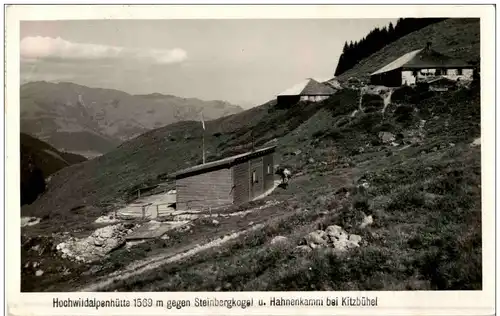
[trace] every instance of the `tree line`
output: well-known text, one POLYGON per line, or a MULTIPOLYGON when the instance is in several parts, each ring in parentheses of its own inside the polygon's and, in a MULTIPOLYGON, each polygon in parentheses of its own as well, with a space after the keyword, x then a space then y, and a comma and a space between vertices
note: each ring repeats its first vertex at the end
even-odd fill
POLYGON ((369 32, 369 34, 358 42, 346 41, 335 72, 335 77, 354 67, 358 62, 376 52, 385 46, 410 33, 423 28, 429 25, 445 20, 445 18, 399 18, 395 26, 391 22, 387 27, 379 28, 378 27, 369 32))

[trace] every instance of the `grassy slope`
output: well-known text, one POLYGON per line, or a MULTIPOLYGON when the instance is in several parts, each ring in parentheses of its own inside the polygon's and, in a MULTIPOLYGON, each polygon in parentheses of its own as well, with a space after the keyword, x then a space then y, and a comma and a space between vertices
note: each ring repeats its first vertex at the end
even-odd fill
POLYGON ((351 91, 344 91, 322 105, 316 114, 284 138, 283 148, 303 150, 303 154, 284 157, 285 161, 305 174, 296 178, 288 190, 275 192, 270 198, 287 201, 288 210, 284 215, 273 217, 263 230, 244 237, 219 249, 210 250, 189 259, 114 284, 106 290, 144 291, 155 290, 329 290, 390 290, 481 289, 481 253, 480 150, 467 145, 479 134, 479 91, 448 92, 442 95, 428 95, 418 106, 420 110, 401 118, 393 108, 383 117, 378 113, 364 113, 350 118, 350 113, 356 102, 351 91), (338 224, 362 236, 368 242, 362 248, 340 257, 327 252, 318 251, 307 255, 298 255, 293 252, 293 245, 307 232, 331 224, 338 224), (379 145, 366 146, 375 138, 377 131, 415 131, 420 119, 427 119, 426 137, 422 145, 405 148, 379 145), (274 248, 267 243, 276 235, 286 235, 291 242, 284 247, 274 248), (358 193, 354 188, 361 176, 370 182, 370 187, 366 194, 358 193), (374 223, 369 229, 361 230, 357 226, 366 213, 374 216, 374 223), (316 134, 316 142, 301 132, 316 134), (334 106, 340 98, 344 102, 341 108, 334 106), (349 162, 345 169, 340 165, 344 160, 349 162), (360 147, 365 148, 362 153, 352 150, 360 147), (352 193, 345 197, 341 189, 352 193), (304 128, 315 125, 314 131, 304 128), (315 158, 316 162, 308 162, 309 157, 315 158))
POLYGON ((382 49, 363 60, 355 66, 338 77, 339 80, 344 80, 350 77, 367 77, 371 73, 391 62, 397 58, 410 51, 424 47, 428 41, 432 41, 432 48, 446 55, 468 61, 478 62, 480 55, 480 24, 479 19, 471 18, 462 18, 460 19, 449 19, 429 26, 419 31, 410 34, 388 45, 382 49))
MULTIPOLYGON (((339 169, 335 163, 318 168, 316 163, 310 163, 303 168, 305 175, 294 180, 288 191, 275 193, 272 198, 286 200, 290 208, 286 215, 272 219, 265 228, 218 249, 211 250, 187 260, 113 284, 107 290, 141 291, 280 290, 408 290, 481 289, 481 257, 480 149, 470 147, 469 142, 479 135, 479 95, 477 91, 459 91, 431 97, 423 101, 419 107, 422 111, 411 113, 409 121, 397 122, 398 116, 391 112, 382 119, 378 113, 366 113, 350 119, 346 115, 330 117, 336 122, 347 121, 341 126, 323 125, 323 135, 318 145, 309 145, 307 141, 297 143, 295 148, 310 149, 306 156, 319 154, 329 138, 356 133, 360 136, 347 142, 338 141, 334 160, 348 157, 355 168, 339 169), (322 250, 306 255, 293 253, 293 247, 306 232, 331 224, 340 224, 352 233, 361 234, 368 244, 342 257, 322 250), (365 140, 370 139, 375 129, 390 130, 401 129, 414 130, 419 119, 428 119, 427 136, 421 146, 412 146, 403 150, 389 146, 365 146, 365 140), (365 195, 352 188, 360 176, 368 180, 370 187, 365 195), (290 242, 282 247, 272 247, 268 242, 276 235, 288 236, 290 242), (374 224, 366 230, 357 227, 365 214, 374 216, 374 224), (346 186, 334 182, 341 170, 350 170, 346 186), (351 154, 353 146, 365 147, 363 154, 351 154), (335 191, 343 187, 352 194, 347 197, 335 191), (454 107, 442 107, 444 100, 453 102, 454 107), (378 124, 368 124, 373 118, 378 124)), ((291 160, 302 159, 295 155, 291 160)), ((326 160, 327 155, 317 155, 326 160)))

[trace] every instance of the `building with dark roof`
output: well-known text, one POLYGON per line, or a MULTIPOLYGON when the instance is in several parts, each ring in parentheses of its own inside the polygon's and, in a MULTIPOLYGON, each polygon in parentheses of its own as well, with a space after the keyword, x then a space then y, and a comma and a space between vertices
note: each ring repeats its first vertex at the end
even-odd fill
POLYGON ((274 183, 274 154, 276 146, 272 146, 195 166, 179 171, 171 176, 175 177, 176 187, 176 208, 179 210, 198 209, 236 204, 240 204, 249 201, 262 194, 273 187, 274 183))
POLYGON ((295 104, 300 101, 318 102, 327 99, 337 91, 333 87, 328 84, 321 83, 311 78, 306 80, 297 84, 281 93, 277 97, 277 101, 278 105, 290 105, 295 104))
POLYGON ((412 85, 425 80, 430 77, 441 76, 445 77, 451 80, 472 80, 473 70, 473 66, 464 61, 451 58, 431 49, 431 43, 427 43, 425 48, 412 51, 402 56, 371 74, 370 77, 370 83, 374 85, 381 85, 391 87, 395 87, 403 85, 412 85))

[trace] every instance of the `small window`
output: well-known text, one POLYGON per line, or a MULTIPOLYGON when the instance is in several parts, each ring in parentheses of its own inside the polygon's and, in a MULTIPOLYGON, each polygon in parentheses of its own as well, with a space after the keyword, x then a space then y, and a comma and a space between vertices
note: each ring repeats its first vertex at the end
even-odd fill
POLYGON ((460 75, 463 75, 463 69, 459 68, 457 72, 459 76, 460 75))
POLYGON ((268 175, 271 174, 271 167, 269 164, 267 167, 267 173, 268 175))
POLYGON ((252 181, 253 183, 257 183, 257 178, 256 171, 253 171, 252 176, 252 181))

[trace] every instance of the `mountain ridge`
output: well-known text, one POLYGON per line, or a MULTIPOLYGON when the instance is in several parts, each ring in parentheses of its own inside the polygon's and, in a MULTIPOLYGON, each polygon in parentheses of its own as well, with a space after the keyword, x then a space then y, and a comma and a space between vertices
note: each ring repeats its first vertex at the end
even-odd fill
POLYGON ((207 101, 195 98, 185 98, 157 93, 135 95, 115 89, 93 88, 69 82, 62 82, 34 81, 22 84, 20 88, 21 98, 21 131, 34 136, 58 148, 66 151, 79 152, 87 151, 105 153, 114 148, 122 142, 135 137, 149 130, 180 121, 187 120, 199 120, 199 114, 202 110, 206 120, 214 119, 243 111, 241 107, 225 101, 215 100, 207 101))

